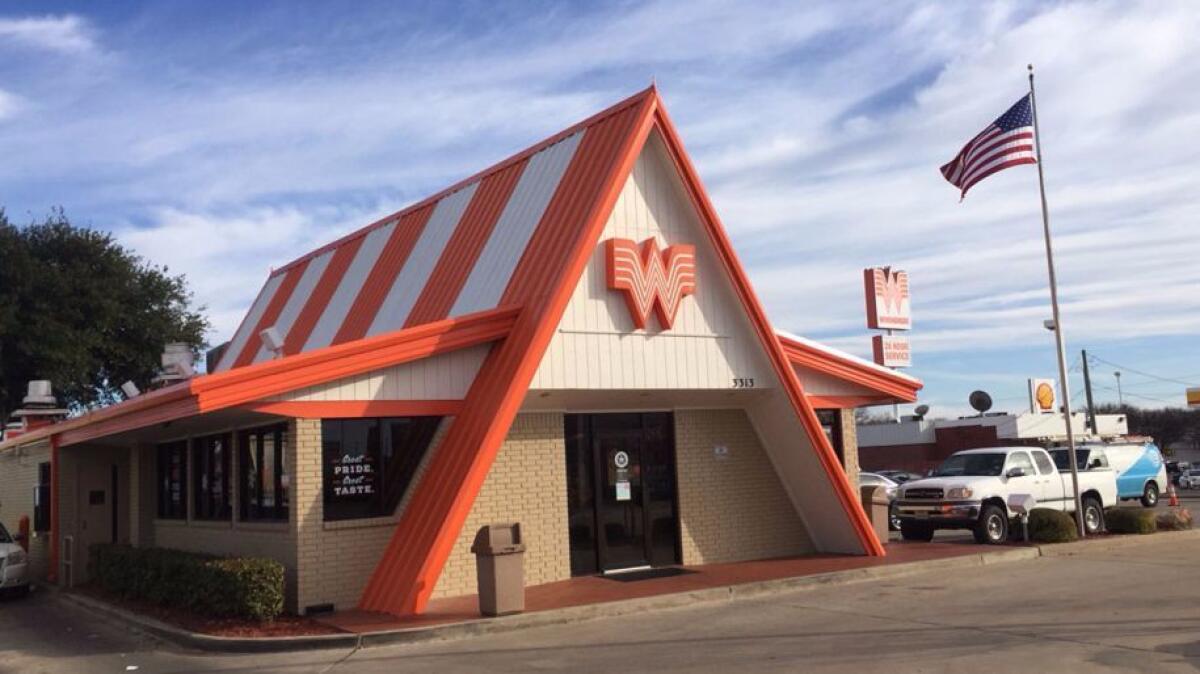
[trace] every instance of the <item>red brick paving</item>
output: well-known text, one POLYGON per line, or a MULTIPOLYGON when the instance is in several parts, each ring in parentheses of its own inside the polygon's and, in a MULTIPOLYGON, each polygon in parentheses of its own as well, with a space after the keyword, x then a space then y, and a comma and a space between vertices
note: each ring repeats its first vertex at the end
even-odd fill
MULTIPOLYGON (((582 605, 624 600, 831 572, 977 554, 981 552, 980 546, 968 544, 967 543, 891 543, 887 545, 887 556, 882 558, 844 555, 823 555, 683 567, 695 573, 631 582, 618 582, 599 576, 585 576, 526 588, 526 612, 544 611, 582 605)), ((467 595, 431 600, 424 615, 400 618, 391 615, 357 610, 349 610, 318 618, 320 622, 352 633, 364 633, 447 624, 480 619, 477 595, 467 595)))

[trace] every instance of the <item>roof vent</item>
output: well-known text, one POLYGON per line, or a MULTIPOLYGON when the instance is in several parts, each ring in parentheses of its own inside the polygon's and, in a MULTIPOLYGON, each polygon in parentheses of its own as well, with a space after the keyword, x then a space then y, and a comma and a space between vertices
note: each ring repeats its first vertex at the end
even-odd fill
POLYGON ((49 425, 65 418, 69 410, 57 407, 57 401, 52 392, 51 382, 47 380, 33 380, 28 383, 27 394, 24 398, 22 408, 12 412, 11 417, 17 421, 8 423, 5 434, 6 438, 16 437, 18 431, 25 432, 40 427, 49 425), (20 428, 14 428, 18 423, 20 428))
POLYGON ((190 345, 183 343, 170 343, 165 346, 161 359, 162 369, 152 381, 163 385, 188 379, 195 375, 193 352, 190 345))

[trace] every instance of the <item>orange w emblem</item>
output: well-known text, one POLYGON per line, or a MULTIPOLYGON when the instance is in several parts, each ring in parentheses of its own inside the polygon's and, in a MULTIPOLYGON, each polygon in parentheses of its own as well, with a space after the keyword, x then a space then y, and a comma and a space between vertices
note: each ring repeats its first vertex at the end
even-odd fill
POLYGON ((635 327, 642 330, 646 327, 651 310, 655 312, 663 329, 671 327, 683 297, 696 291, 696 259, 694 246, 683 244, 671 246, 661 253, 654 237, 642 242, 640 246, 631 240, 614 238, 606 241, 607 281, 609 288, 623 291, 635 327))

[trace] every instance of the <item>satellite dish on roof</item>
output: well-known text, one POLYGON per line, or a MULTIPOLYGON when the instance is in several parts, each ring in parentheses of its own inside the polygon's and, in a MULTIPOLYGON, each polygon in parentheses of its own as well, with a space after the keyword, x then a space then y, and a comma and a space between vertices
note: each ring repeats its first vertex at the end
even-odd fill
POLYGON ((928 412, 930 408, 927 404, 921 404, 914 408, 914 414, 919 418, 923 419, 928 412))
POLYGON ((976 390, 970 394, 968 400, 972 408, 979 412, 981 417, 986 412, 991 409, 993 403, 989 394, 981 390, 976 390))

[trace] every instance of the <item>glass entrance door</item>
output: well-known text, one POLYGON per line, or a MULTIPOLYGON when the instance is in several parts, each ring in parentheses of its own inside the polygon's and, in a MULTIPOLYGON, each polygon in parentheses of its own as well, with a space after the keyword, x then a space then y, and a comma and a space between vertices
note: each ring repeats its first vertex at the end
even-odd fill
MULTIPOLYGON (((642 474, 642 439, 640 429, 620 423, 625 419, 593 419, 593 458, 598 462, 597 471, 600 478, 597 520, 603 571, 648 565, 646 518, 642 474)), ((633 415, 611 415, 616 417, 637 416, 633 415)))
POLYGON ((568 510, 573 576, 650 565, 667 565, 679 563, 672 414, 668 413, 625 413, 614 414, 566 415, 568 510))

